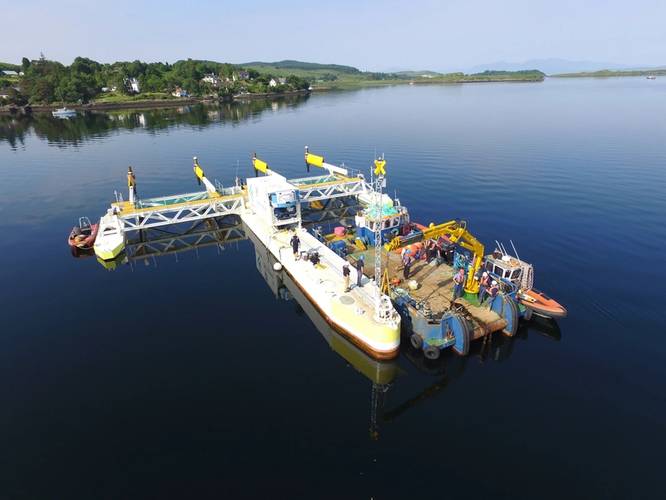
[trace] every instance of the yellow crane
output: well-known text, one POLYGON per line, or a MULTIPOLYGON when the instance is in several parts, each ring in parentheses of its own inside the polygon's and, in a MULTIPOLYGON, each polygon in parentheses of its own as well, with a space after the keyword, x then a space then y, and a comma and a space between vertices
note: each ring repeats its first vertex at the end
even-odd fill
MULTIPOLYGON (((476 294, 479 289, 479 282, 475 277, 480 269, 483 261, 485 246, 467 230, 465 224, 456 220, 453 220, 437 225, 432 224, 424 230, 422 235, 421 240, 430 240, 445 236, 452 242, 468 250, 473 253, 472 264, 468 270, 465 288, 466 292, 476 294)), ((396 237, 387 244, 386 249, 389 251, 395 250, 401 247, 403 243, 401 237, 396 237)), ((411 239, 410 243, 415 242, 411 239)))

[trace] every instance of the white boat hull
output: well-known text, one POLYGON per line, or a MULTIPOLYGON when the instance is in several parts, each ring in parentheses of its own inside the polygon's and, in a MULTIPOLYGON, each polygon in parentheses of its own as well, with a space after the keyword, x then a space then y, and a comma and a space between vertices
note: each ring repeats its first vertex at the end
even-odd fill
MULTIPOLYGON (((275 231, 258 216, 247 212, 242 217, 246 225, 280 263, 299 288, 333 328, 343 335, 360 348, 377 359, 390 359, 398 356, 400 341, 400 317, 395 311, 390 321, 379 321, 374 316, 374 296, 376 289, 375 283, 364 276, 362 279, 363 287, 353 286, 350 292, 345 292, 342 270, 345 261, 304 229, 297 231, 301 244, 300 251, 316 249, 320 256, 321 264, 317 266, 308 261, 295 258, 289 244, 293 231, 275 231)), ((352 269, 352 277, 355 283, 355 270, 352 269)))

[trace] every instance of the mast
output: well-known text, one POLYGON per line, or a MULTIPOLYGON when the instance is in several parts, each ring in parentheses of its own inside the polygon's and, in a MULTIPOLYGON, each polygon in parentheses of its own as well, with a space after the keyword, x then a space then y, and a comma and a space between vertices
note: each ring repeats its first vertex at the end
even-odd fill
POLYGON ((385 177, 386 174, 385 167, 386 162, 383 155, 374 160, 374 174, 373 181, 375 216, 374 238, 375 250, 374 277, 376 286, 375 309, 376 317, 381 317, 381 301, 382 293, 381 289, 382 271, 382 189, 386 186, 385 177))

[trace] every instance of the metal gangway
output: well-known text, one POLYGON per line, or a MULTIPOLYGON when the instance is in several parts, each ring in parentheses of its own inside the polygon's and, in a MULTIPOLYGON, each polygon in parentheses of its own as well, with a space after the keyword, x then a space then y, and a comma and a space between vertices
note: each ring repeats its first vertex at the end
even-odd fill
MULTIPOLYGON (((194 161, 194 171, 197 178, 207 189, 204 191, 141 199, 136 196, 136 181, 132 172, 128 173, 129 202, 116 195, 116 202, 111 204, 111 210, 122 220, 123 230, 127 232, 232 215, 240 215, 246 206, 246 194, 241 183, 225 188, 220 185, 215 186, 207 179, 195 156, 194 161)), ((329 165, 334 168, 325 175, 289 179, 288 182, 298 189, 300 202, 328 201, 337 198, 364 195, 371 189, 362 176, 351 177, 346 169, 329 165)), ((256 169, 265 173, 272 173, 267 164, 257 159, 255 154, 252 161, 256 169)))
MULTIPOLYGON (((101 219, 95 249, 96 254, 106 260, 114 258, 124 249, 127 243, 128 233, 161 227, 235 215, 242 216, 245 211, 253 209, 248 206, 248 197, 246 187, 237 178, 234 186, 224 187, 216 181, 214 184, 208 180, 196 157, 194 157, 193 170, 198 182, 204 186, 206 190, 151 198, 138 198, 135 175, 130 166, 128 170, 127 181, 129 195, 127 202, 116 191, 116 200, 101 219)), ((328 174, 284 180, 298 192, 299 206, 301 202, 308 206, 320 202, 328 202, 337 198, 353 197, 359 200, 371 196, 372 188, 361 174, 353 175, 345 168, 325 163, 323 157, 310 154, 306 146, 306 165, 326 169, 328 174)), ((252 159, 254 169, 267 175, 278 175, 269 168, 268 164, 258 159, 255 154, 252 159)))

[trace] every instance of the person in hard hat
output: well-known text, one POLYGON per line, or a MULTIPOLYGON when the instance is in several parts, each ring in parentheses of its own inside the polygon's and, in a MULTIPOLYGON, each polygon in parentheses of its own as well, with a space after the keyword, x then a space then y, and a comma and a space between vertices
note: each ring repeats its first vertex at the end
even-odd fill
POLYGON ((362 282, 364 263, 364 257, 361 255, 359 259, 356 261, 357 281, 357 285, 358 287, 362 287, 362 282))
POLYGON ((445 262, 449 265, 453 265, 454 259, 455 249, 455 245, 453 244, 448 244, 445 249, 445 262))
POLYGON ((430 263, 436 256, 437 251, 435 242, 433 240, 429 240, 426 246, 426 262, 430 263))
POLYGON ((410 254, 405 254, 405 256, 403 260, 403 276, 406 281, 409 277, 411 266, 413 262, 412 258, 411 258, 410 254))
POLYGON ((497 281, 493 280, 492 281, 490 287, 488 290, 487 297, 489 298, 488 302, 489 304, 489 308, 492 308, 493 299, 498 295, 499 291, 499 286, 497 281))
POLYGON ((445 245, 443 241, 438 241, 436 244, 436 262, 438 266, 445 262, 446 258, 446 254, 445 245))
POLYGON ((479 303, 482 304, 484 300, 487 293, 487 289, 491 286, 491 279, 488 272, 484 271, 481 277, 479 286, 478 299, 479 303))
POLYGON ((298 256, 300 241, 300 240, 298 236, 295 231, 294 234, 291 239, 290 243, 292 247, 294 258, 296 259, 298 256))
POLYGON ((344 292, 346 293, 350 291, 350 270, 349 266, 346 262, 343 266, 342 271, 343 276, 344 280, 344 292))
POLYGON ((465 279, 465 272, 463 268, 459 268, 459 269, 453 278, 454 284, 454 296, 453 301, 462 296, 465 279))

